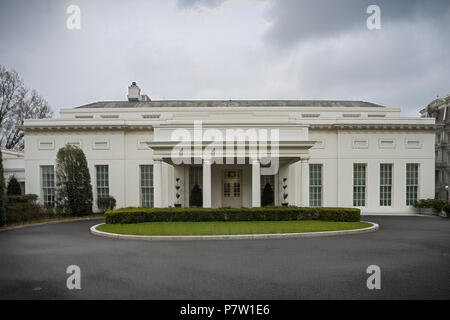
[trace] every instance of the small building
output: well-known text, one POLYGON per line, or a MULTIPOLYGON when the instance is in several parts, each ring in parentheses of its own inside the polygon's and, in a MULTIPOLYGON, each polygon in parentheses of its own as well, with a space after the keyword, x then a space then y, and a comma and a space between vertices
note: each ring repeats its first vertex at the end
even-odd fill
POLYGON ((434 169, 435 120, 431 118, 402 117, 400 108, 383 106, 361 101, 299 100, 235 100, 154 101, 142 93, 134 82, 129 88, 127 101, 101 101, 70 109, 61 109, 59 119, 26 120, 24 125, 25 135, 25 163, 27 192, 37 194, 43 203, 53 206, 55 197, 55 160, 58 149, 68 144, 81 148, 87 157, 95 198, 106 195, 115 196, 118 207, 150 207, 191 206, 193 192, 201 192, 201 204, 205 207, 259 207, 263 193, 273 192, 274 205, 290 205, 312 207, 356 207, 367 213, 409 213, 417 199, 435 197, 434 169))
POLYGON ((431 102, 427 107, 420 111, 422 117, 429 118, 435 118, 436 122, 435 157, 435 198, 450 202, 449 186, 450 174, 450 95, 448 95, 444 98, 439 98, 431 102))
POLYGON ((22 194, 24 194, 26 190, 25 189, 25 164, 24 153, 21 151, 16 151, 4 149, 2 148, 1 152, 2 152, 4 175, 6 186, 13 175, 18 181, 21 187, 22 194))

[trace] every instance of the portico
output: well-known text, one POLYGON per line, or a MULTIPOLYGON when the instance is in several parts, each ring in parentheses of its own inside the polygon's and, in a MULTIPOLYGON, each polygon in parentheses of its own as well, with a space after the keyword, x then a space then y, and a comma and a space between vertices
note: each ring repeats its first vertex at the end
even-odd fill
MULTIPOLYGON (((309 150, 315 143, 307 139, 307 132, 305 125, 288 125, 289 136, 281 129, 277 136, 286 138, 275 142, 242 139, 238 141, 226 141, 222 143, 218 139, 200 140, 189 142, 172 141, 163 139, 173 135, 167 127, 155 128, 154 140, 147 145, 153 151, 154 201, 154 207, 164 207, 178 205, 185 207, 196 205, 192 203, 192 193, 196 185, 201 190, 202 204, 203 208, 220 207, 261 207, 261 201, 262 191, 268 183, 273 193, 274 205, 289 204, 299 206, 308 206, 309 200, 309 177, 308 170, 309 150), (164 181, 162 171, 163 163, 173 168, 174 175, 173 180, 179 183, 177 190, 172 181, 164 181), (167 186, 173 194, 165 204, 160 190, 167 190, 167 186), (292 137, 301 138, 294 141, 292 137)), ((209 128, 220 132, 220 127, 209 128)), ((183 128, 188 131, 192 129, 187 125, 183 128)), ((181 127, 178 123, 177 130, 181 127)))

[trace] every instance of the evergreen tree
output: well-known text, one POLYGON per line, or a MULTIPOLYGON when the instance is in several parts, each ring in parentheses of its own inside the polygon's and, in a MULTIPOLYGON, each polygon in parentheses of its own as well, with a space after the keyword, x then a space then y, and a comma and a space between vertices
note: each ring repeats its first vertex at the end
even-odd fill
POLYGON ((58 151, 56 162, 57 201, 57 205, 64 210, 68 211, 71 215, 76 216, 86 215, 92 213, 92 208, 93 198, 91 182, 86 158, 84 153, 80 148, 69 145, 67 145, 58 151))
POLYGON ((190 206, 202 207, 203 205, 202 190, 198 184, 196 184, 193 188, 190 195, 190 206))
POLYGON ((5 186, 4 173, 3 168, 2 153, 0 148, 0 226, 3 226, 6 222, 6 203, 5 186))
POLYGON ((16 176, 12 176, 9 181, 8 183, 7 190, 7 195, 21 195, 22 191, 19 183, 15 177, 16 176))
POLYGON ((274 203, 274 192, 270 184, 268 182, 263 189, 261 205, 264 207, 265 206, 273 205, 274 203))

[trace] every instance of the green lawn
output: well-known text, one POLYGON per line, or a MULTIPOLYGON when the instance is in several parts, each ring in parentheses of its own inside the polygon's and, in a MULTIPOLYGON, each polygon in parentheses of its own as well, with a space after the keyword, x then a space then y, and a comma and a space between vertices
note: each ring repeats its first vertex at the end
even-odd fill
POLYGON ((339 222, 317 221, 253 221, 249 222, 156 222, 132 224, 107 224, 101 225, 96 228, 100 231, 119 234, 140 235, 215 235, 252 234, 294 233, 311 232, 342 230, 359 229, 369 227, 371 224, 360 222, 339 222))

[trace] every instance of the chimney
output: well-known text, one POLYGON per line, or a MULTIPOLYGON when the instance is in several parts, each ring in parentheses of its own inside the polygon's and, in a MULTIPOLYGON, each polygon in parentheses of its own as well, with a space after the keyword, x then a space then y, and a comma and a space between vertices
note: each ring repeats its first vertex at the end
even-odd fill
POLYGON ((137 102, 139 101, 141 96, 140 93, 140 89, 136 84, 136 82, 132 82, 131 86, 128 87, 128 101, 131 102, 137 102))

